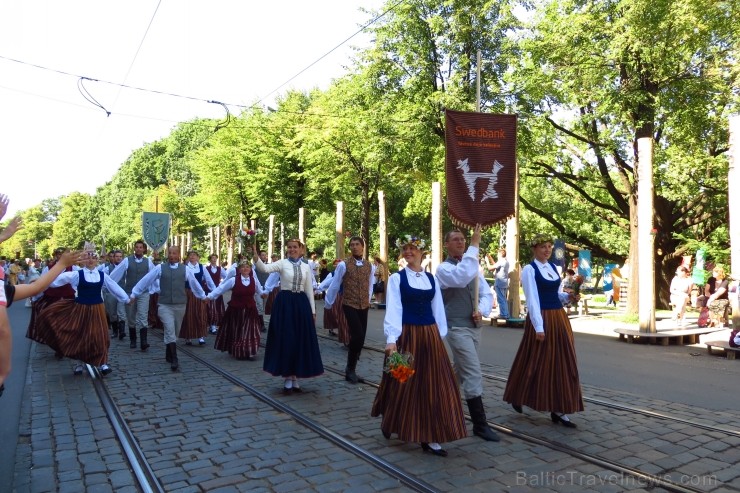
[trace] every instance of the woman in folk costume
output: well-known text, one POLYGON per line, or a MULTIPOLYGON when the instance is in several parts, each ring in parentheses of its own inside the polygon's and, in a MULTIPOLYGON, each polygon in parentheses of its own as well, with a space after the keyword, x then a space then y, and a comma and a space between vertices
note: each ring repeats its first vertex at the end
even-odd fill
MULTIPOLYGON (((330 335, 334 336, 338 336, 338 340, 346 346, 349 346, 349 330, 342 303, 343 301, 342 293, 338 291, 334 304, 329 308, 324 308, 324 319, 323 317, 324 328, 328 330, 330 335)), ((330 273, 319 286, 320 291, 326 291, 330 285, 333 279, 333 273, 330 273)), ((342 261, 336 258, 333 263, 335 268, 342 261)))
POLYGON ((224 281, 213 291, 207 295, 207 299, 212 300, 218 299, 226 292, 231 290, 232 295, 223 318, 221 327, 217 333, 214 348, 222 351, 227 351, 236 358, 253 360, 257 353, 259 347, 262 322, 257 310, 254 294, 261 295, 263 291, 262 287, 253 272, 251 264, 246 260, 242 260, 238 265, 239 274, 224 281))
POLYGON ((258 256, 257 246, 253 247, 255 269, 265 272, 275 272, 280 274, 280 290, 275 299, 272 308, 265 351, 263 369, 274 376, 281 376, 284 380, 283 392, 288 394, 302 391, 298 379, 314 377, 323 374, 324 370, 319 349, 315 326, 315 307, 313 287, 314 280, 309 267, 300 257, 303 243, 296 239, 290 239, 286 244, 287 258, 265 265, 258 256))
MULTIPOLYGON (((210 334, 216 334, 221 325, 225 310, 223 297, 220 296, 213 299, 209 299, 207 306, 207 314, 209 330, 210 334)), ((218 263, 218 255, 212 253, 209 257, 209 264, 205 269, 206 275, 210 277, 214 285, 218 287, 226 276, 226 270, 221 267, 218 263)), ((211 292, 207 288, 206 293, 211 292)))
POLYGON ((466 437, 467 431, 457 382, 443 340, 447 333, 447 324, 440 286, 432 274, 424 272, 421 266, 424 240, 408 236, 395 244, 402 250, 406 267, 389 277, 386 292, 386 312, 384 322, 384 332, 387 344, 385 349, 388 356, 395 352, 410 353, 413 357, 414 374, 405 382, 398 381, 389 373, 384 373, 372 407, 371 416, 382 415, 381 430, 386 439, 394 433, 403 441, 420 442, 423 450, 438 456, 448 456, 439 443, 452 441, 466 437))
MULTIPOLYGON (((205 345, 205 338, 207 331, 207 304, 202 303, 192 292, 189 285, 186 282, 186 288, 187 302, 185 315, 179 333, 179 337, 186 340, 185 345, 192 345, 191 339, 198 339, 199 345, 205 345)), ((212 291, 216 289, 210 276, 207 275, 205 269, 199 262, 199 255, 195 250, 188 252, 188 260, 185 266, 194 276, 204 289, 212 291)))
MULTIPOLYGON (((42 344, 46 344, 46 342, 38 332, 37 327, 37 318, 42 310, 63 299, 71 300, 75 300, 75 291, 73 287, 69 285, 63 285, 58 287, 50 287, 46 289, 38 299, 34 298, 29 324, 27 330, 26 337, 42 344)), ((67 249, 59 246, 54 252, 54 259, 41 271, 44 273, 53 268, 67 249)), ((78 265, 69 265, 65 267, 65 272, 71 272, 79 269, 78 265)), ((58 358, 63 355, 57 354, 58 358)))
POLYGON ((93 244, 85 242, 86 259, 81 270, 60 274, 50 287, 59 287, 68 285, 77 290, 77 296, 74 300, 63 299, 40 311, 37 321, 37 330, 48 346, 64 356, 80 360, 74 370, 75 375, 82 374, 84 362, 98 367, 104 375, 112 371, 107 362, 110 340, 102 292, 103 286, 122 303, 128 303, 129 298, 125 291, 104 272, 98 269, 98 258, 93 244))
POLYGON ((553 248, 553 241, 551 237, 539 234, 530 243, 533 252, 534 260, 522 269, 521 280, 528 308, 521 342, 513 363, 503 397, 504 401, 510 403, 516 412, 523 413, 523 405, 538 411, 549 411, 552 422, 571 428, 577 427, 566 415, 584 410, 572 328, 566 313, 563 309, 563 303, 578 301, 579 295, 562 292, 560 278, 554 265, 549 261, 553 248))

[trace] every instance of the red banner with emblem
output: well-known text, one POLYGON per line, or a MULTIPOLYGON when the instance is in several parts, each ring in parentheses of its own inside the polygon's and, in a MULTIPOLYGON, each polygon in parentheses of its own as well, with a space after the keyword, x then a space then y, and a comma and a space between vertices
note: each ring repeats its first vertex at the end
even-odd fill
POLYGON ((446 124, 445 138, 446 148, 446 183, 448 212, 454 224, 466 227, 473 227, 477 224, 487 227, 503 222, 515 214, 515 199, 517 191, 516 137, 517 115, 462 112, 446 110, 445 120, 446 124))

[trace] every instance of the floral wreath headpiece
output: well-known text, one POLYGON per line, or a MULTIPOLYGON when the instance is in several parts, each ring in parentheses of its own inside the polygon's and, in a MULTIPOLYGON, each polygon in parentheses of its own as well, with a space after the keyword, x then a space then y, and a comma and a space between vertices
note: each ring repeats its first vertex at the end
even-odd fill
POLYGON ((529 242, 529 247, 535 247, 538 245, 545 243, 554 243, 553 236, 542 233, 538 233, 533 236, 529 242))
POLYGON ((403 235, 402 237, 397 239, 395 244, 401 251, 405 245, 410 244, 415 245, 419 250, 423 249, 426 245, 426 240, 422 238, 415 236, 407 235, 403 235))

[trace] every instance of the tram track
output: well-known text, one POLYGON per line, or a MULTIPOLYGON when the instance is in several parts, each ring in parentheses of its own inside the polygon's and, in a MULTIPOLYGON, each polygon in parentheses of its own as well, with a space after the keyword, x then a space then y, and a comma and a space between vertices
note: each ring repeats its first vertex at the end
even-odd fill
MULTIPOLYGON (((439 490, 425 481, 362 447, 306 414, 284 403, 284 399, 275 398, 231 371, 198 354, 202 350, 178 347, 179 353, 193 360, 277 411, 287 414, 298 423, 334 445, 371 465, 396 480, 404 486, 414 491, 430 492, 439 490)), ((652 488, 659 488, 666 491, 681 493, 694 493, 704 491, 600 456, 582 451, 556 440, 552 440, 490 421, 491 428, 508 437, 535 445, 545 447, 581 461, 635 480, 652 488)), ((88 366, 96 390, 139 484, 141 491, 150 492, 166 491, 158 481, 116 405, 97 369, 88 366)), ((717 431, 735 436, 740 435, 736 430, 727 430, 702 424, 652 411, 644 410, 591 398, 585 399, 593 404, 633 412, 639 412, 657 419, 668 419, 705 430, 717 431)), ((325 364, 325 371, 343 378, 344 369, 325 364)), ((486 373, 484 378, 506 382, 505 378, 486 373)), ((377 389, 378 383, 363 379, 361 383, 377 389)), ((366 346, 367 351, 383 353, 382 349, 366 346)), ((321 339, 337 342, 335 338, 319 335, 321 339)))

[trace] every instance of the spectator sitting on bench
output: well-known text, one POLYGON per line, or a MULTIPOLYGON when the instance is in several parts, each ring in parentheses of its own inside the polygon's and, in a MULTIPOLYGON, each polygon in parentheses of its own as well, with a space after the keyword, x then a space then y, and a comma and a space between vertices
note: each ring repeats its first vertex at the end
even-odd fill
POLYGON ((708 280, 705 286, 706 305, 709 309, 710 313, 710 327, 716 327, 723 328, 726 322, 726 318, 729 305, 728 293, 729 289, 729 283, 724 268, 716 265, 712 272, 713 275, 708 280))
POLYGON ((676 321, 679 326, 686 326, 685 313, 687 304, 693 284, 692 279, 688 277, 689 272, 687 268, 683 266, 679 266, 676 271, 676 274, 672 280, 670 286, 670 302, 673 306, 673 312, 671 320, 676 321))
MULTIPOLYGON (((575 285, 575 271, 572 269, 566 269, 563 280, 561 284, 563 292, 575 296, 576 292, 575 285)), ((571 301, 569 301, 563 305, 569 314, 572 306, 571 301)))

